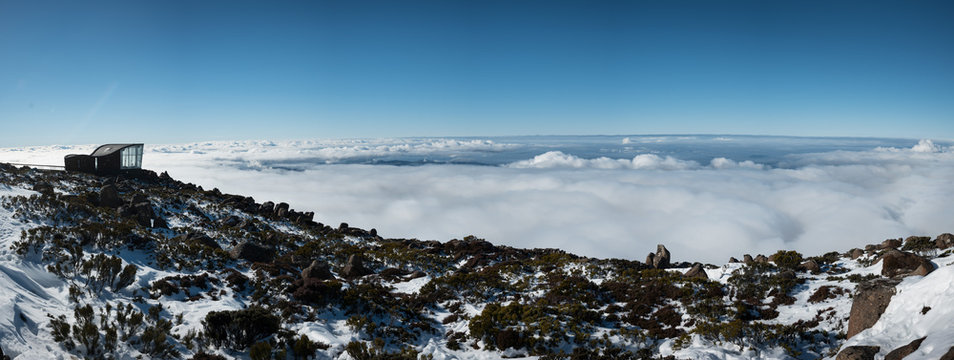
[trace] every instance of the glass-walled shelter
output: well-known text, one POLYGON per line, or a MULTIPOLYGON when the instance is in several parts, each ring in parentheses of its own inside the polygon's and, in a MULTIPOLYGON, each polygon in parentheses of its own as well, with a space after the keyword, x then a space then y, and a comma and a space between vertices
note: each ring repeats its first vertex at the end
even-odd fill
POLYGON ((121 169, 141 169, 143 150, 143 144, 138 144, 123 148, 120 152, 121 162, 121 169))
POLYGON ((109 144, 103 145, 94 150, 90 155, 83 155, 73 154, 65 156, 65 167, 67 171, 74 171, 83 172, 101 175, 110 175, 128 172, 137 171, 142 168, 142 161, 144 146, 140 143, 134 143, 130 144, 109 144))

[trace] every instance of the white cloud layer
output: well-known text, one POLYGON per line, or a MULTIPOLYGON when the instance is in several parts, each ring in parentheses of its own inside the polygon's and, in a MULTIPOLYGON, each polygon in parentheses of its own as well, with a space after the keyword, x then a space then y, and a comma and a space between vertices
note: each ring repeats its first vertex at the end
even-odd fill
MULTIPOLYGON (((227 192, 254 196, 257 201, 284 201, 301 211, 316 211, 316 220, 331 224, 342 222, 365 228, 376 228, 383 236, 446 240, 473 234, 495 243, 521 247, 552 247, 590 256, 641 259, 659 243, 667 245, 676 261, 725 262, 729 257, 794 249, 810 255, 849 249, 893 237, 954 232, 954 193, 950 185, 954 175, 954 151, 926 140, 910 148, 880 148, 864 151, 837 151, 787 156, 784 166, 771 168, 749 161, 714 158, 706 165, 669 156, 642 153, 631 159, 582 158, 555 150, 502 166, 443 165, 401 166, 325 163, 340 159, 403 152, 418 155, 450 154, 459 151, 507 151, 520 146, 483 141, 433 140, 411 142, 363 140, 354 142, 227 142, 148 146, 144 166, 159 171, 167 170, 174 178, 227 192), (295 164, 294 171, 268 164, 295 164)), ((61 163, 64 154, 91 151, 93 146, 0 149, 0 161, 61 163)))

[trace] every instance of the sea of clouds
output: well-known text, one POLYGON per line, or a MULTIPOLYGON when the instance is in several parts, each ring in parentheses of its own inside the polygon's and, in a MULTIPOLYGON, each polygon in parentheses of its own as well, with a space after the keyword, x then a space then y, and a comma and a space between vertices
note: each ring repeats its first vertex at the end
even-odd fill
MULTIPOLYGON (((954 232, 954 149, 949 142, 922 140, 806 138, 726 136, 610 136, 604 137, 561 137, 421 139, 374 139, 303 141, 236 141, 146 146, 143 166, 204 187, 253 197, 258 201, 288 202, 295 210, 316 212, 316 220, 335 225, 342 221, 365 229, 376 228, 382 236, 445 240, 472 234, 495 243, 521 247, 558 248, 588 256, 642 259, 660 243, 671 249, 675 261, 700 261, 722 264, 730 257, 792 249, 811 255, 847 249, 902 236, 954 232)), ((59 165, 66 153, 90 153, 95 145, 0 148, 0 161, 59 165)))

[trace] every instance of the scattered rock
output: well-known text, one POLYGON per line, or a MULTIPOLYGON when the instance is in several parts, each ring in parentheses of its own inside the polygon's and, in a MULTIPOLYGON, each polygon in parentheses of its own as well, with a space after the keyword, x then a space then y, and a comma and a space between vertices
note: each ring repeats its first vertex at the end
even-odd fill
POLYGON ((887 239, 882 242, 880 246, 881 249, 896 249, 902 246, 902 241, 899 239, 887 239))
POLYGON ((769 259, 765 256, 761 254, 760 254, 755 257, 754 261, 758 263, 768 263, 769 261, 769 259))
POLYGON ((260 206, 259 211, 259 212, 263 214, 272 213, 274 210, 274 203, 270 201, 266 201, 260 206))
POLYGON ((338 230, 345 230, 349 228, 349 227, 348 223, 344 222, 343 222, 339 224, 338 230))
POLYGON ((901 360, 906 356, 911 354, 919 348, 921 344, 927 337, 922 337, 922 338, 914 340, 910 343, 906 345, 900 347, 890 352, 885 356, 884 360, 901 360))
POLYGON ((277 216, 282 218, 286 217, 289 213, 289 208, 290 208, 289 204, 288 204, 284 202, 280 202, 275 208, 275 213, 277 216))
POLYGON ((216 241, 207 235, 200 233, 192 233, 186 236, 180 236, 181 239, 186 242, 193 242, 206 247, 217 249, 221 249, 221 248, 216 241))
POLYGON ((864 255, 864 250, 857 248, 853 248, 855 249, 851 249, 848 253, 849 257, 853 260, 858 258, 864 255))
POLYGON ((99 194, 99 205, 104 207, 115 208, 119 207, 123 204, 123 200, 120 198, 119 193, 115 185, 110 184, 105 186, 100 189, 99 194))
POLYGON ((878 245, 873 244, 869 244, 865 246, 864 250, 869 253, 872 253, 878 250, 880 246, 878 245))
POLYGON ((42 195, 46 196, 50 196, 54 195, 54 188, 51 184, 47 183, 38 183, 33 186, 32 190, 38 192, 42 195))
POLYGON ((728 262, 731 263, 739 263, 739 260, 733 257, 730 257, 728 262))
POLYGON ((701 263, 697 263, 692 266, 692 268, 683 275, 688 278, 693 278, 708 279, 707 273, 706 273, 702 264, 701 263))
POLYGON ((143 227, 168 228, 166 221, 162 217, 157 216, 152 206, 149 202, 140 202, 138 203, 132 203, 119 206, 118 211, 121 216, 131 218, 143 227))
POLYGON ((860 332, 874 325, 883 313, 888 305, 892 297, 895 293, 895 286, 900 280, 876 279, 871 281, 859 284, 851 306, 847 334, 848 339, 860 332))
POLYGON ((804 271, 810 272, 814 274, 821 272, 821 270, 820 266, 816 261, 812 260, 807 260, 799 265, 799 270, 804 271))
POLYGON ((932 263, 922 257, 915 254, 891 249, 886 252, 880 259, 882 262, 882 275, 888 277, 901 277, 915 275, 924 276, 933 271, 934 267, 932 263))
POLYGON ((954 246, 954 235, 949 233, 945 233, 938 236, 935 240, 935 247, 939 249, 945 249, 954 246))
POLYGON ((242 259, 251 262, 271 262, 274 257, 274 252, 273 250, 251 242, 249 241, 244 241, 233 248, 230 252, 231 257, 235 259, 242 259))
POLYGON ((750 265, 755 262, 754 261, 753 257, 749 254, 744 254, 743 259, 744 264, 749 265, 750 265))
POLYGON ((332 279, 333 277, 328 265, 324 263, 319 263, 316 259, 306 268, 302 272, 302 278, 305 279, 312 278, 321 280, 325 280, 332 279))
POLYGON ((845 348, 837 355, 836 360, 873 360, 875 356, 880 350, 880 346, 852 346, 845 348))
POLYGON ((345 266, 341 272, 341 276, 348 278, 356 278, 373 273, 369 269, 365 268, 363 264, 363 258, 359 255, 351 255, 348 260, 345 266))

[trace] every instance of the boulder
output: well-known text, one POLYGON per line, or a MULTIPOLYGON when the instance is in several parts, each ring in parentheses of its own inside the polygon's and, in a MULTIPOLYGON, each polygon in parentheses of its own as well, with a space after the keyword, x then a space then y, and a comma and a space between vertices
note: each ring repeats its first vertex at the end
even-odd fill
POLYGON ((755 262, 754 261, 753 257, 749 254, 744 254, 743 259, 744 264, 749 265, 750 265, 755 262))
POLYGON ((273 213, 274 211, 274 203, 270 201, 265 201, 259 208, 259 212, 263 214, 273 213))
POLYGON ((131 199, 130 203, 136 203, 149 202, 148 196, 144 193, 140 192, 138 192, 133 195, 132 201, 131 199))
POLYGON ((653 259, 653 267, 657 269, 665 269, 669 267, 671 255, 664 245, 658 243, 657 247, 657 251, 653 259))
POLYGON ((816 261, 812 260, 807 260, 799 265, 798 269, 802 271, 805 271, 810 272, 814 274, 821 272, 821 270, 820 266, 816 261))
POLYGON ((220 221, 221 225, 223 226, 230 227, 234 227, 238 225, 242 222, 241 218, 235 215, 232 215, 220 221))
POLYGON ((852 305, 850 310, 847 334, 847 339, 874 325, 883 313, 888 305, 892 297, 895 293, 895 286, 901 281, 888 279, 877 279, 859 284, 853 299, 852 305))
POLYGON ((938 236, 935 240, 935 247, 939 249, 945 249, 954 246, 954 235, 949 233, 945 233, 938 236))
POLYGON ((119 193, 115 185, 110 184, 102 187, 99 192, 99 206, 107 207, 112 208, 116 208, 122 205, 123 201, 120 197, 119 193))
POLYGON ((896 249, 902 246, 902 241, 899 239, 888 239, 883 241, 880 245, 881 250, 882 249, 896 249))
POLYGON ((231 249, 230 254, 233 259, 242 259, 251 262, 271 262, 274 257, 274 252, 273 250, 249 241, 244 241, 231 249))
POLYGON ((47 183, 38 183, 33 186, 32 190, 37 192, 45 196, 50 196, 54 195, 54 188, 51 184, 47 183))
POLYGON ((884 360, 900 360, 907 356, 911 354, 919 348, 921 344, 927 337, 922 337, 922 338, 914 340, 908 344, 900 347, 889 352, 884 358, 884 360))
POLYGON ((683 275, 687 278, 691 278, 708 279, 707 273, 706 273, 702 264, 697 263, 692 266, 692 268, 683 275))
POLYGON ((152 206, 149 202, 140 202, 138 203, 132 203, 119 206, 118 211, 121 216, 131 218, 143 227, 168 228, 167 224, 163 218, 157 216, 152 206))
POLYGON ((761 254, 760 254, 755 257, 754 261, 758 263, 768 263, 769 261, 767 257, 761 254))
POLYGON ((865 246, 864 250, 869 253, 872 253, 876 251, 880 248, 880 245, 873 244, 869 244, 865 246))
POLYGON ((647 256, 645 261, 646 265, 652 268, 653 267, 655 254, 653 253, 649 253, 647 256))
POLYGON ((287 216, 288 217, 290 205, 284 202, 282 202, 275 206, 275 213, 278 217, 283 218, 287 216))
POLYGON ((864 255, 864 250, 858 248, 854 248, 849 251, 848 254, 849 257, 854 260, 864 255))
POLYGON ((728 261, 730 263, 738 263, 741 262, 737 259, 733 257, 730 257, 728 261))
POLYGON ((349 227, 348 223, 344 222, 341 222, 338 228, 339 231, 348 229, 349 227))
POLYGON ((365 268, 363 264, 363 258, 359 255, 351 255, 346 263, 345 267, 343 269, 340 274, 346 278, 356 278, 373 273, 369 269, 365 268))
POLYGON ((217 249, 221 249, 221 248, 216 241, 207 235, 200 233, 192 233, 186 236, 179 236, 183 241, 196 243, 202 246, 217 249))
POLYGON ((954 346, 951 346, 946 353, 939 358, 939 360, 954 360, 954 346))
POLYGON ((318 262, 319 261, 315 260, 308 267, 303 270, 301 275, 303 279, 307 279, 311 278, 315 279, 324 280, 333 279, 333 276, 327 264, 318 262))
POLYGON ((926 259, 916 254, 890 249, 878 260, 882 261, 882 275, 888 277, 902 277, 914 275, 924 276, 933 271, 934 267, 932 263, 926 259))
POLYGON ((850 346, 843 349, 837 354, 836 360, 873 360, 875 356, 880 350, 880 346, 850 346))

